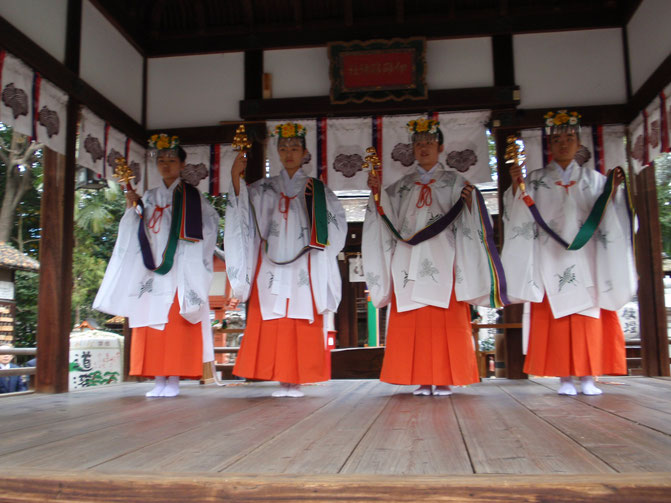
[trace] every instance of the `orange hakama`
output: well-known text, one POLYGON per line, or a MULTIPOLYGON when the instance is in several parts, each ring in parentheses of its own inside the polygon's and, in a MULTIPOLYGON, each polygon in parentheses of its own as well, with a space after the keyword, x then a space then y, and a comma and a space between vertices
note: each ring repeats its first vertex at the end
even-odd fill
MULTIPOLYGON (((328 354, 325 344, 322 314, 317 314, 313 299, 313 323, 305 319, 294 319, 286 317, 270 320, 262 320, 256 277, 258 273, 258 269, 252 286, 247 317, 247 323, 233 371, 235 375, 246 378, 298 384, 326 381, 330 379, 330 367, 327 360, 328 354)), ((289 305, 290 299, 287 304, 287 312, 289 305)))
POLYGON ((203 371, 203 344, 201 323, 192 324, 179 314, 180 309, 178 299, 176 295, 171 307, 164 330, 159 330, 148 327, 142 327, 134 328, 132 333, 130 363, 130 369, 129 374, 146 377, 165 376, 178 376, 184 379, 200 379, 203 371))
POLYGON ((395 296, 393 297, 389 321, 386 346, 380 380, 394 384, 417 385, 466 385, 479 382, 479 376, 471 327, 471 320, 469 304, 457 301, 453 289, 449 308, 427 306, 414 310, 402 312, 397 312, 395 296))
POLYGON ((591 376, 608 374, 627 375, 625 342, 623 332, 616 312, 601 309, 600 319, 577 314, 569 315, 556 319, 553 315, 546 296, 541 303, 531 303, 529 346, 524 367, 526 373, 539 376, 591 376))

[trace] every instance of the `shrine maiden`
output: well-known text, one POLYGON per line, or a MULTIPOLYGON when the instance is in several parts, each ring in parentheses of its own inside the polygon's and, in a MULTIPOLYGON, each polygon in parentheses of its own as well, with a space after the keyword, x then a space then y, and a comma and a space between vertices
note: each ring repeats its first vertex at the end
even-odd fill
POLYGON ((248 186, 240 177, 247 163, 243 154, 238 155, 232 167, 232 183, 228 198, 225 233, 226 266, 234 297, 249 303, 246 327, 233 373, 248 378, 280 381, 281 387, 272 396, 303 397, 299 384, 329 380, 330 376, 329 354, 326 350, 324 316, 328 312, 335 312, 341 299, 341 280, 336 257, 344 245, 347 229, 344 211, 336 196, 320 181, 308 177, 301 167, 307 152, 305 145, 306 128, 296 122, 277 125, 273 134, 277 137, 277 149, 283 168, 278 176, 262 179, 248 186))
POLYGON ((178 138, 156 135, 149 142, 156 155, 157 168, 163 180, 160 186, 147 191, 141 199, 132 189, 126 191, 127 209, 120 223, 118 236, 112 256, 93 306, 97 310, 129 318, 129 325, 132 329, 130 375, 155 377, 155 387, 147 393, 148 397, 171 397, 179 394, 179 378, 198 379, 202 376, 203 364, 214 360, 208 293, 213 274, 213 257, 218 229, 219 216, 197 189, 179 178, 185 166, 186 153, 179 145, 178 138))
POLYGON ((437 160, 443 149, 443 135, 436 120, 420 119, 408 123, 416 163, 407 175, 381 191, 378 173, 370 173, 368 183, 373 193, 369 199, 364 225, 362 245, 365 277, 375 307, 391 306, 385 353, 380 379, 393 384, 418 385, 414 395, 451 395, 450 385, 466 385, 480 381, 479 377, 471 328, 470 303, 489 305, 498 294, 496 282, 491 280, 503 271, 493 275, 492 257, 488 252, 488 243, 493 247, 489 217, 483 204, 473 198, 474 187, 458 174, 447 170, 437 160), (380 193, 379 207, 374 197, 380 193))
POLYGON ((632 222, 625 191, 620 185, 624 178, 622 168, 615 168, 608 179, 597 171, 580 166, 574 159, 580 145, 580 114, 562 110, 546 114, 546 124, 552 161, 548 166, 528 174, 525 181, 526 194, 520 184, 522 180, 520 167, 515 164, 511 170, 513 185, 504 193, 504 218, 505 240, 502 257, 508 280, 508 290, 511 300, 531 302, 529 344, 524 370, 532 375, 561 377, 560 394, 574 396, 577 392, 572 376, 580 377, 582 394, 593 395, 603 392, 594 385, 594 375, 627 373, 624 337, 616 311, 629 301, 637 286, 632 244, 632 222), (532 200, 549 232, 533 216, 529 206, 532 200), (599 199, 605 187, 613 189, 599 199))

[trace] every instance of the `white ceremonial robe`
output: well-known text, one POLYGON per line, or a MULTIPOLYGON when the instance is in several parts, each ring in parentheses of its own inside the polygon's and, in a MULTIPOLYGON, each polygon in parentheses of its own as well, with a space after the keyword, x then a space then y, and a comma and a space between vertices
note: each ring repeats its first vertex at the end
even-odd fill
MULTIPOLYGON (((173 266, 168 273, 161 275, 147 269, 144 264, 137 235, 140 218, 134 208, 127 209, 121 220, 116 244, 102 283, 93 305, 94 309, 114 315, 128 317, 130 328, 145 327, 163 330, 168 320, 168 315, 177 291, 181 316, 193 324, 201 322, 203 341, 203 362, 214 361, 213 342, 208 295, 213 275, 213 258, 218 231, 219 215, 201 194, 203 240, 195 242, 179 240, 176 249, 173 266)), ((147 190, 142 199, 145 206, 146 225, 157 205, 165 208, 156 232, 150 229, 146 232, 151 245, 155 264, 161 264, 162 254, 168 240, 172 217, 172 202, 173 192, 180 182, 179 178, 168 189, 162 182, 158 188, 147 190)))
POLYGON ((268 257, 277 262, 290 260, 305 246, 310 243, 310 225, 304 202, 304 192, 308 177, 302 169, 298 170, 291 179, 284 168, 278 176, 262 179, 248 186, 241 179, 239 196, 235 195, 232 185, 229 191, 226 214, 225 247, 227 272, 234 296, 243 301, 249 300, 262 238, 268 241, 268 249, 261 252, 261 265, 256 279, 262 318, 268 320, 283 318, 314 320, 312 302, 314 301, 317 313, 336 312, 341 298, 341 279, 336 256, 344 246, 347 232, 347 226, 344 209, 332 191, 325 186, 328 227, 328 244, 324 250, 312 249, 290 264, 281 265, 271 262, 268 257), (281 203, 282 194, 293 199, 281 203), (257 229, 252 211, 252 204, 256 214, 257 229), (282 213, 280 204, 287 208, 287 213, 282 213))
MULTIPOLYGON (((451 224, 441 233, 417 245, 412 246, 396 239, 378 213, 372 194, 367 205, 362 242, 362 250, 365 275, 372 301, 377 308, 382 307, 390 303, 393 289, 398 312, 414 310, 426 306, 449 307, 453 286, 457 300, 472 304, 489 306, 491 282, 487 255, 483 240, 479 209, 474 194, 470 211, 466 206, 451 224)), ((381 191, 381 203, 386 215, 403 238, 408 238, 448 212, 460 197, 466 181, 462 176, 446 170, 440 163, 427 172, 416 164, 412 172, 381 191), (431 201, 418 208, 422 184, 431 180, 435 180, 431 185, 431 201)))
MULTIPOLYGON (((538 226, 518 190, 514 197, 510 187, 504 194, 504 246, 502 252, 502 260, 507 279, 508 295, 511 302, 541 302, 546 294, 555 318, 576 314, 599 318, 601 309, 616 311, 630 300, 638 287, 631 238, 631 231, 623 186, 619 187, 593 237, 580 250, 570 251, 565 249, 538 226)), ((591 169, 580 167, 574 160, 565 171, 554 161, 542 169, 531 172, 526 179, 526 192, 533 198, 540 213, 550 228, 569 243, 574 239, 604 187, 607 177, 591 169)))

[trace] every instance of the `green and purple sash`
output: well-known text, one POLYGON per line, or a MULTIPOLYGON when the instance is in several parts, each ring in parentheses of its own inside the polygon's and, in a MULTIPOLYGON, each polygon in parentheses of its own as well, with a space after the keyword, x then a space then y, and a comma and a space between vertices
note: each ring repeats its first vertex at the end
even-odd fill
POLYGON ((254 221, 257 231, 263 242, 264 252, 269 261, 277 265, 286 265, 295 261, 311 249, 324 250, 328 243, 328 227, 327 208, 325 190, 323 182, 315 178, 310 177, 305 186, 303 203, 307 213, 310 227, 310 237, 309 244, 305 246, 291 259, 284 261, 277 261, 271 258, 268 253, 268 239, 262 236, 258 223, 255 209, 250 198, 250 205, 254 221))
MULTIPOLYGON (((478 206, 480 215, 480 224, 482 235, 482 241, 487 257, 490 276, 490 307, 500 308, 510 303, 507 296, 507 284, 501 260, 494 242, 494 233, 489 219, 489 215, 482 195, 478 189, 474 187, 475 200, 478 206)), ((423 228, 408 238, 403 238, 386 215, 382 206, 376 200, 376 206, 378 213, 393 235, 400 241, 413 246, 417 245, 440 234, 454 221, 464 208, 464 201, 460 197, 449 211, 439 219, 423 228)))
POLYGON ((146 268, 159 274, 163 275, 169 272, 173 266, 176 249, 179 240, 195 242, 203 240, 202 225, 202 212, 200 195, 197 189, 191 185, 182 182, 174 189, 172 203, 172 219, 167 243, 162 255, 162 262, 156 266, 146 229, 143 201, 138 201, 138 206, 141 210, 141 217, 138 229, 138 235, 143 261, 146 268))
MULTIPOLYGON (((529 209, 535 221, 543 230, 566 250, 579 250, 589 241, 596 231, 602 219, 614 194, 617 189, 614 185, 615 170, 611 170, 607 177, 606 183, 602 192, 597 199, 586 220, 579 230, 573 240, 569 243, 551 229, 540 213, 533 199, 526 193, 522 193, 522 198, 529 209)), ((628 188, 625 177, 623 181, 625 188, 625 194, 627 211, 629 216, 632 244, 633 247, 634 231, 634 213, 628 188)))

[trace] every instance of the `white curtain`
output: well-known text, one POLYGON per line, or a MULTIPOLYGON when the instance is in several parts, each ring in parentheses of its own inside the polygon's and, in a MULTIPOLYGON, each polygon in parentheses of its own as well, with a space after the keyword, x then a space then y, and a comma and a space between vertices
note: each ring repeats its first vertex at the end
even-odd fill
POLYGON ((104 151, 105 124, 103 120, 98 117, 88 109, 84 107, 81 111, 80 122, 77 164, 92 170, 98 179, 104 178, 104 165, 105 149, 104 151))
POLYGON ((327 177, 327 184, 333 191, 352 190, 367 190, 367 172, 362 171, 362 165, 366 155, 365 150, 372 145, 372 122, 370 117, 360 118, 329 119, 327 123, 326 139, 328 172, 327 177))
POLYGON ((5 53, 2 69, 2 94, 0 102, 0 121, 11 127, 16 131, 29 136, 33 134, 32 122, 33 96, 33 86, 34 72, 20 60, 9 53, 5 53))
POLYGON ((211 149, 209 145, 192 145, 183 147, 186 153, 185 167, 182 173, 182 178, 192 185, 198 188, 202 193, 209 193, 209 186, 211 163, 211 149))
POLYGON ((219 172, 219 194, 227 194, 231 183, 231 169, 238 152, 233 149, 231 144, 221 144, 216 146, 219 148, 219 157, 220 161, 219 172))
POLYGON ((444 135, 444 150, 440 158, 441 161, 448 170, 452 170, 459 173, 472 183, 481 183, 491 181, 491 171, 489 165, 489 151, 485 125, 489 121, 490 111, 478 111, 476 112, 444 113, 439 114, 440 127, 444 135))
POLYGON ((142 194, 144 192, 144 188, 146 175, 146 156, 147 152, 144 146, 132 141, 128 144, 127 151, 128 149, 127 161, 128 165, 135 177, 131 183, 138 194, 142 194))
POLYGON ((65 136, 68 95, 53 84, 49 80, 42 79, 40 87, 39 99, 37 105, 38 115, 36 122, 36 141, 45 145, 54 151, 64 155, 66 146, 65 140, 65 136))
POLYGON ((385 187, 392 184, 411 171, 415 162, 411 140, 411 136, 407 129, 407 123, 411 120, 416 119, 417 115, 401 115, 397 116, 385 116, 382 120, 382 153, 378 153, 382 159, 382 182, 385 187))

